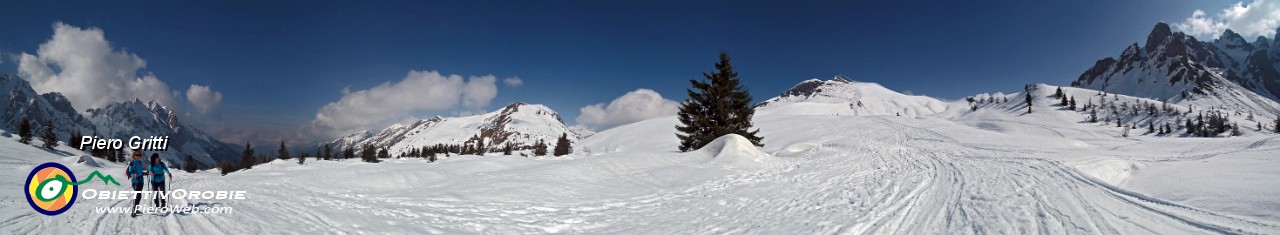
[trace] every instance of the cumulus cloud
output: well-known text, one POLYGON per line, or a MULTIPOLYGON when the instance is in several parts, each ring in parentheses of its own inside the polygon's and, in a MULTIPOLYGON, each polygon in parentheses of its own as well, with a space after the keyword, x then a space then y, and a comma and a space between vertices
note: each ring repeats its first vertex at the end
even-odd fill
POLYGON ((601 103, 586 106, 580 109, 581 114, 576 119, 578 123, 596 127, 600 129, 636 122, 652 118, 673 115, 678 111, 678 105, 676 101, 664 99, 659 93, 648 89, 638 89, 613 100, 607 106, 601 103))
POLYGON ((186 93, 186 97, 199 112, 203 114, 209 114, 214 113, 219 109, 222 98, 222 93, 212 90, 207 86, 203 86, 191 84, 186 93))
POLYGON ((493 75, 475 76, 465 79, 459 75, 442 75, 435 71, 414 71, 409 72, 403 80, 395 83, 385 82, 370 89, 354 91, 347 88, 342 89, 343 96, 337 101, 332 102, 320 108, 311 125, 318 134, 335 137, 359 130, 375 128, 410 117, 412 111, 425 110, 444 110, 456 107, 460 104, 469 108, 478 108, 486 106, 497 94, 496 79, 493 75))
POLYGON ((487 106, 492 99, 497 96, 496 77, 490 75, 477 77, 471 77, 469 81, 464 88, 463 95, 463 103, 466 108, 479 108, 487 106))
POLYGON ((1195 10, 1190 17, 1181 22, 1173 24, 1175 28, 1187 34, 1206 39, 1214 39, 1220 36, 1226 29, 1230 29, 1248 39, 1263 36, 1274 38, 1276 30, 1280 25, 1280 0, 1256 0, 1247 4, 1238 2, 1214 15, 1210 15, 1202 10, 1195 10))
MULTIPOLYGON (((61 92, 78 109, 99 108, 114 103, 136 99, 145 100, 154 100, 172 109, 182 109, 181 101, 183 92, 176 90, 172 90, 169 85, 152 74, 141 72, 148 65, 144 59, 123 49, 115 49, 105 37, 105 33, 99 28, 81 28, 57 22, 52 25, 54 34, 48 41, 40 45, 35 54, 20 53, 15 59, 18 63, 18 74, 31 82, 32 88, 39 92, 61 92)), ((200 100, 191 103, 205 114, 216 110, 221 100, 221 94, 204 87, 195 94, 200 100)), ((189 99, 196 86, 187 92, 189 99)))
POLYGON ((521 78, 517 77, 511 77, 503 80, 504 85, 508 86, 509 87, 519 87, 523 85, 524 84, 521 78))
POLYGON ((146 61, 136 55, 123 50, 116 50, 105 38, 103 31, 97 28, 84 29, 60 23, 53 24, 54 34, 50 40, 40 45, 36 55, 23 53, 18 56, 18 73, 31 82, 34 89, 40 92, 61 92, 78 109, 103 107, 111 103, 136 99, 155 100, 166 106, 177 108, 179 92, 170 90, 168 85, 151 74, 139 75, 140 70, 146 67, 146 61))

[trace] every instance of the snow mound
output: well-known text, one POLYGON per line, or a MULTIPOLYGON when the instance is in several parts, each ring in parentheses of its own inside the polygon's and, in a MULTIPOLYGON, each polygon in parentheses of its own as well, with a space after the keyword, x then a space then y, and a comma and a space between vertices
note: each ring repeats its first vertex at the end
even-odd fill
POLYGON ((1094 158, 1082 157, 1081 159, 1067 162, 1067 164, 1073 167, 1084 174, 1112 185, 1120 186, 1125 184, 1132 175, 1142 167, 1139 164, 1121 159, 1104 157, 1094 158))
POLYGON ((771 155, 763 152, 745 137, 735 134, 727 134, 716 139, 706 145, 697 151, 712 156, 710 163, 716 165, 739 169, 760 169, 768 163, 771 155))
POLYGON ((101 167, 102 165, 101 163, 97 162, 97 160, 93 157, 89 155, 82 155, 80 156, 74 157, 76 163, 81 164, 88 166, 95 167, 101 167))
POLYGON ((814 150, 820 147, 820 144, 808 143, 797 143, 788 146, 779 151, 774 153, 775 156, 789 157, 796 156, 801 156, 813 153, 814 150))

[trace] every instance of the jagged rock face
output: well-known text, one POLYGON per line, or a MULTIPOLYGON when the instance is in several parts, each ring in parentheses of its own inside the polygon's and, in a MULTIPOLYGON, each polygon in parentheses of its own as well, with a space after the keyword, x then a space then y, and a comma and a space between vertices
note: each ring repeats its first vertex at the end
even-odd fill
POLYGON ((1109 56, 1098 61, 1072 82, 1072 86, 1156 99, 1176 101, 1191 98, 1190 96, 1210 94, 1209 90, 1230 87, 1222 82, 1234 83, 1260 96, 1276 101, 1280 95, 1280 62, 1280 48, 1268 38, 1260 37, 1251 44, 1235 32, 1228 30, 1210 44, 1179 32, 1172 32, 1166 23, 1158 23, 1148 36, 1146 43, 1140 47, 1135 43, 1124 50, 1118 60, 1109 56))
POLYGON ((519 103, 514 103, 493 112, 474 116, 445 118, 441 117, 420 120, 410 124, 397 124, 378 131, 363 131, 326 143, 336 151, 347 148, 357 148, 366 144, 388 149, 392 154, 402 154, 410 149, 439 144, 454 145, 472 145, 482 141, 484 146, 499 148, 509 143, 517 149, 529 149, 539 140, 552 146, 560 135, 567 134, 571 143, 576 143, 580 138, 577 133, 570 130, 562 121, 557 113, 542 105, 519 103))
POLYGON ((51 122, 54 127, 54 131, 60 141, 68 141, 72 130, 78 130, 84 134, 92 133, 95 129, 93 123, 79 114, 67 99, 59 93, 54 92, 38 95, 31 87, 28 81, 15 76, 4 74, 0 74, 0 103, 0 128, 7 130, 12 133, 16 133, 18 124, 23 116, 26 116, 33 126, 33 133, 40 133, 35 131, 43 130, 43 126, 47 125, 51 122))
POLYGON ((155 101, 145 102, 135 99, 134 101, 115 103, 102 108, 90 109, 85 112, 88 117, 98 128, 99 134, 106 138, 127 138, 134 136, 146 138, 150 136, 169 136, 169 151, 160 152, 162 157, 172 163, 186 162, 186 156, 190 155, 200 168, 211 168, 219 161, 228 161, 233 162, 238 159, 239 154, 225 144, 200 130, 181 121, 180 115, 155 101))
POLYGON ((155 102, 143 102, 139 100, 112 104, 102 108, 87 110, 83 113, 78 112, 64 96, 56 92, 37 95, 28 82, 18 77, 0 73, 0 94, 4 94, 0 99, 0 104, 4 105, 0 111, 0 128, 16 133, 18 123, 22 116, 27 116, 36 131, 50 121, 54 124, 54 131, 60 141, 69 141, 72 130, 79 130, 82 135, 98 135, 104 138, 115 138, 126 139, 135 135, 145 138, 152 136, 169 136, 169 151, 159 152, 169 163, 180 164, 185 163, 187 155, 191 155, 201 168, 209 168, 214 166, 215 161, 224 158, 234 159, 238 155, 224 144, 199 130, 182 122, 179 114, 155 102))

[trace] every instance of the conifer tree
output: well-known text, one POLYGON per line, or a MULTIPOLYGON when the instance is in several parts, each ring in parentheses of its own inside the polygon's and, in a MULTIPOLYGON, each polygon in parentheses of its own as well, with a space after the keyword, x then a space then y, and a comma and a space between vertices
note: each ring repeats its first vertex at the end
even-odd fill
POLYGON ((82 146, 80 139, 81 137, 82 139, 82 135, 79 131, 78 128, 73 128, 72 132, 70 134, 69 138, 67 142, 68 146, 74 148, 78 150, 81 150, 82 146))
POLYGON ((377 161, 376 156, 376 148, 371 144, 366 144, 361 147, 360 157, 362 161, 369 162, 375 162, 377 161))
POLYGON ((47 149, 52 149, 58 146, 58 142, 56 134, 54 132, 54 127, 52 121, 46 121, 46 125, 44 126, 42 134, 41 139, 43 143, 43 147, 47 149))
POLYGON ((547 153, 547 145, 541 140, 540 140, 535 144, 533 152, 535 156, 545 156, 547 153))
POLYGON ((1077 109, 1076 101, 1075 101, 1074 97, 1071 97, 1069 100, 1068 104, 1069 110, 1073 110, 1073 111, 1077 109))
POLYGON ((1033 98, 1030 91, 1028 89, 1025 93, 1024 91, 1025 95, 1026 104, 1028 107, 1028 112, 1026 113, 1032 113, 1032 104, 1033 98))
POLYGON ((291 157, 284 141, 281 141, 277 154, 277 158, 280 159, 286 160, 291 159, 291 157))
POLYGON ((186 159, 184 162, 184 166, 183 170, 189 173, 194 173, 197 169, 198 168, 197 164, 194 160, 194 158, 190 155, 186 155, 186 159))
POLYGON ((28 118, 24 114, 20 119, 18 126, 18 134, 20 138, 19 142, 23 144, 29 144, 32 139, 32 135, 31 124, 28 118))
POLYGON ((241 164, 243 169, 251 169, 256 162, 254 154, 254 150, 252 148, 251 144, 247 142, 244 150, 242 154, 241 164))
POLYGON ((385 148, 379 148, 378 152, 377 153, 377 158, 381 159, 386 158, 390 158, 390 154, 388 149, 384 147, 385 148))
POLYGON ((309 154, 305 152, 303 152, 299 155, 298 160, 298 164, 300 165, 304 165, 305 161, 305 159, 309 157, 309 154))
POLYGON ((562 136, 558 138, 556 145, 553 152, 553 156, 561 156, 566 155, 570 153, 571 149, 570 143, 567 137, 567 133, 562 133, 562 136))
POLYGON ((217 162, 217 167, 219 170, 220 174, 224 176, 234 171, 236 171, 235 170, 231 164, 224 162, 217 162))
POLYGON ((323 147, 322 152, 321 159, 326 160, 331 160, 333 156, 333 151, 332 147, 328 144, 324 144, 323 147))
POLYGON ((1280 133, 1280 118, 1277 118, 1275 121, 1275 123, 1273 125, 1274 132, 1279 133, 1280 133))
POLYGON ((689 80, 693 88, 687 90, 689 98, 682 103, 677 114, 680 123, 676 128, 679 132, 677 136, 681 143, 678 150, 685 152, 700 148, 718 137, 729 134, 737 134, 744 137, 757 146, 763 146, 761 142, 762 137, 758 136, 758 130, 751 131, 754 111, 750 105, 752 99, 746 88, 741 85, 738 76, 731 63, 727 53, 720 53, 719 60, 715 65, 716 71, 712 73, 703 73, 704 81, 689 80))

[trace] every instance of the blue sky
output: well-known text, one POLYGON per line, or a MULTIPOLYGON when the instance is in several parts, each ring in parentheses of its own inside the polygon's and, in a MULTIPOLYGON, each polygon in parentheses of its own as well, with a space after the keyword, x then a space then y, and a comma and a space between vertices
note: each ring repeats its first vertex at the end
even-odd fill
MULTIPOLYGON (((101 30, 113 48, 134 54, 147 62, 141 72, 153 75, 174 89, 185 91, 189 83, 207 86, 223 95, 220 110, 209 119, 226 128, 248 128, 258 138, 271 138, 313 122, 319 109, 343 98, 343 88, 358 91, 404 79, 410 71, 433 71, 464 76, 495 75, 498 94, 485 106, 410 110, 411 116, 444 115, 493 110, 515 101, 545 104, 558 111, 571 126, 583 106, 605 103, 640 88, 652 89, 669 100, 683 100, 688 81, 711 69, 718 53, 727 50, 757 101, 772 97, 802 80, 842 74, 854 80, 875 82, 899 91, 952 99, 983 92, 1015 91, 1027 83, 1067 84, 1103 56, 1115 56, 1128 44, 1143 41, 1155 22, 1182 22, 1197 8, 1213 14, 1235 2, 1191 1, 988 1, 976 4, 965 1, 491 1, 318 2, 306 1, 230 2, 117 2, 9 1, 0 10, 7 20, 0 21, 0 72, 18 74, 16 54, 34 54, 53 34, 53 22, 101 30), (523 86, 502 86, 502 78, 520 77, 523 86)), ((222 135, 234 135, 229 131, 214 131, 222 135)))

